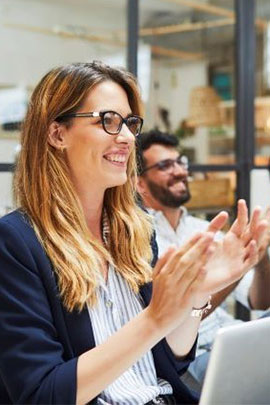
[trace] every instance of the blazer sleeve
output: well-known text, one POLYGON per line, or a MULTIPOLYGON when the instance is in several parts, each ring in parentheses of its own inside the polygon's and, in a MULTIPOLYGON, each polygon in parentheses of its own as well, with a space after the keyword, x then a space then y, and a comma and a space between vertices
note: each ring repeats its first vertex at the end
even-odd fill
POLYGON ((63 358, 63 348, 58 338, 58 334, 54 324, 46 290, 42 281, 35 255, 29 245, 16 227, 6 221, 0 221, 0 228, 0 354, 0 376, 13 403, 24 404, 74 404, 76 400, 76 382, 77 358, 66 361, 63 358))
POLYGON ((163 347, 164 350, 169 360, 179 375, 180 376, 186 372, 191 362, 194 361, 196 352, 197 342, 197 337, 192 347, 185 357, 178 359, 173 353, 166 339, 163 339, 162 343, 163 347))
MULTIPOLYGON (((191 349, 184 358, 179 359, 175 356, 167 342, 166 338, 164 338, 153 347, 152 350, 154 357, 155 364, 158 375, 166 379, 166 375, 168 371, 168 367, 179 375, 181 375, 186 371, 190 364, 195 358, 197 342, 198 335, 191 349)), ((152 293, 152 283, 148 283, 140 288, 140 293, 146 306, 148 306, 150 302, 152 293)))

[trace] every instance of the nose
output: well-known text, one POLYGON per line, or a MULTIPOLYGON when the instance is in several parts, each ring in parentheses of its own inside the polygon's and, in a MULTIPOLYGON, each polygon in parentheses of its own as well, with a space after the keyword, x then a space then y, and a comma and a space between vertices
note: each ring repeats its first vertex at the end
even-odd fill
POLYGON ((125 123, 123 123, 121 130, 117 136, 116 134, 116 139, 117 143, 121 143, 134 144, 135 140, 135 136, 134 135, 129 129, 125 123))

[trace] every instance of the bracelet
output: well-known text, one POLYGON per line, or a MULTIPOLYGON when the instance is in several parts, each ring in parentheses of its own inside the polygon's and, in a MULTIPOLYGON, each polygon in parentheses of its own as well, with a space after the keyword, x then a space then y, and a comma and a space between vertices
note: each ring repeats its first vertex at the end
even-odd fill
POLYGON ((191 316, 194 317, 200 318, 209 311, 212 307, 211 301, 211 297, 210 295, 207 302, 203 307, 199 308, 195 308, 193 307, 191 312, 191 316))

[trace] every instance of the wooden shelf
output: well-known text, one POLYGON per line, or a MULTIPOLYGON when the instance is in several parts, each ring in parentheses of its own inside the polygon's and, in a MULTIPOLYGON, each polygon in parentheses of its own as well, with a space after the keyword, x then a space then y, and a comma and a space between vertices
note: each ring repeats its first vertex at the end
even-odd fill
POLYGON ((187 208, 192 209, 212 209, 210 210, 217 209, 228 208, 233 206, 235 201, 234 196, 234 192, 231 186, 231 182, 229 178, 213 178, 211 179, 196 179, 189 182, 189 186, 192 198, 186 205, 187 208))
MULTIPOLYGON (((254 119, 255 123, 255 128, 264 130, 267 128, 269 131, 270 127, 270 97, 256 97, 254 101, 255 115, 254 119)), ((235 122, 235 100, 230 100, 228 101, 220 101, 219 106, 221 116, 221 120, 223 124, 234 128, 235 122)))

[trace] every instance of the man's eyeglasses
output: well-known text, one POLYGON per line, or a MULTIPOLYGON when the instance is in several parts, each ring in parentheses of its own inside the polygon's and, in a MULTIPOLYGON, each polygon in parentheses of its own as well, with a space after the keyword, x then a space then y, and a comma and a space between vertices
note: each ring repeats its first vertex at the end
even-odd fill
POLYGON ((111 135, 115 135, 119 134, 122 128, 124 122, 128 128, 133 135, 137 136, 140 134, 143 123, 143 119, 139 116, 135 115, 130 115, 126 118, 124 118, 118 113, 114 111, 107 111, 97 112, 73 113, 63 114, 57 118, 58 122, 66 118, 79 117, 100 117, 101 119, 102 125, 105 132, 111 135))
POLYGON ((173 169, 175 164, 181 167, 186 170, 188 170, 188 158, 185 156, 179 156, 175 159, 170 159, 162 160, 151 166, 147 167, 141 171, 141 175, 142 174, 151 169, 156 168, 161 171, 163 171, 165 172, 173 169))

